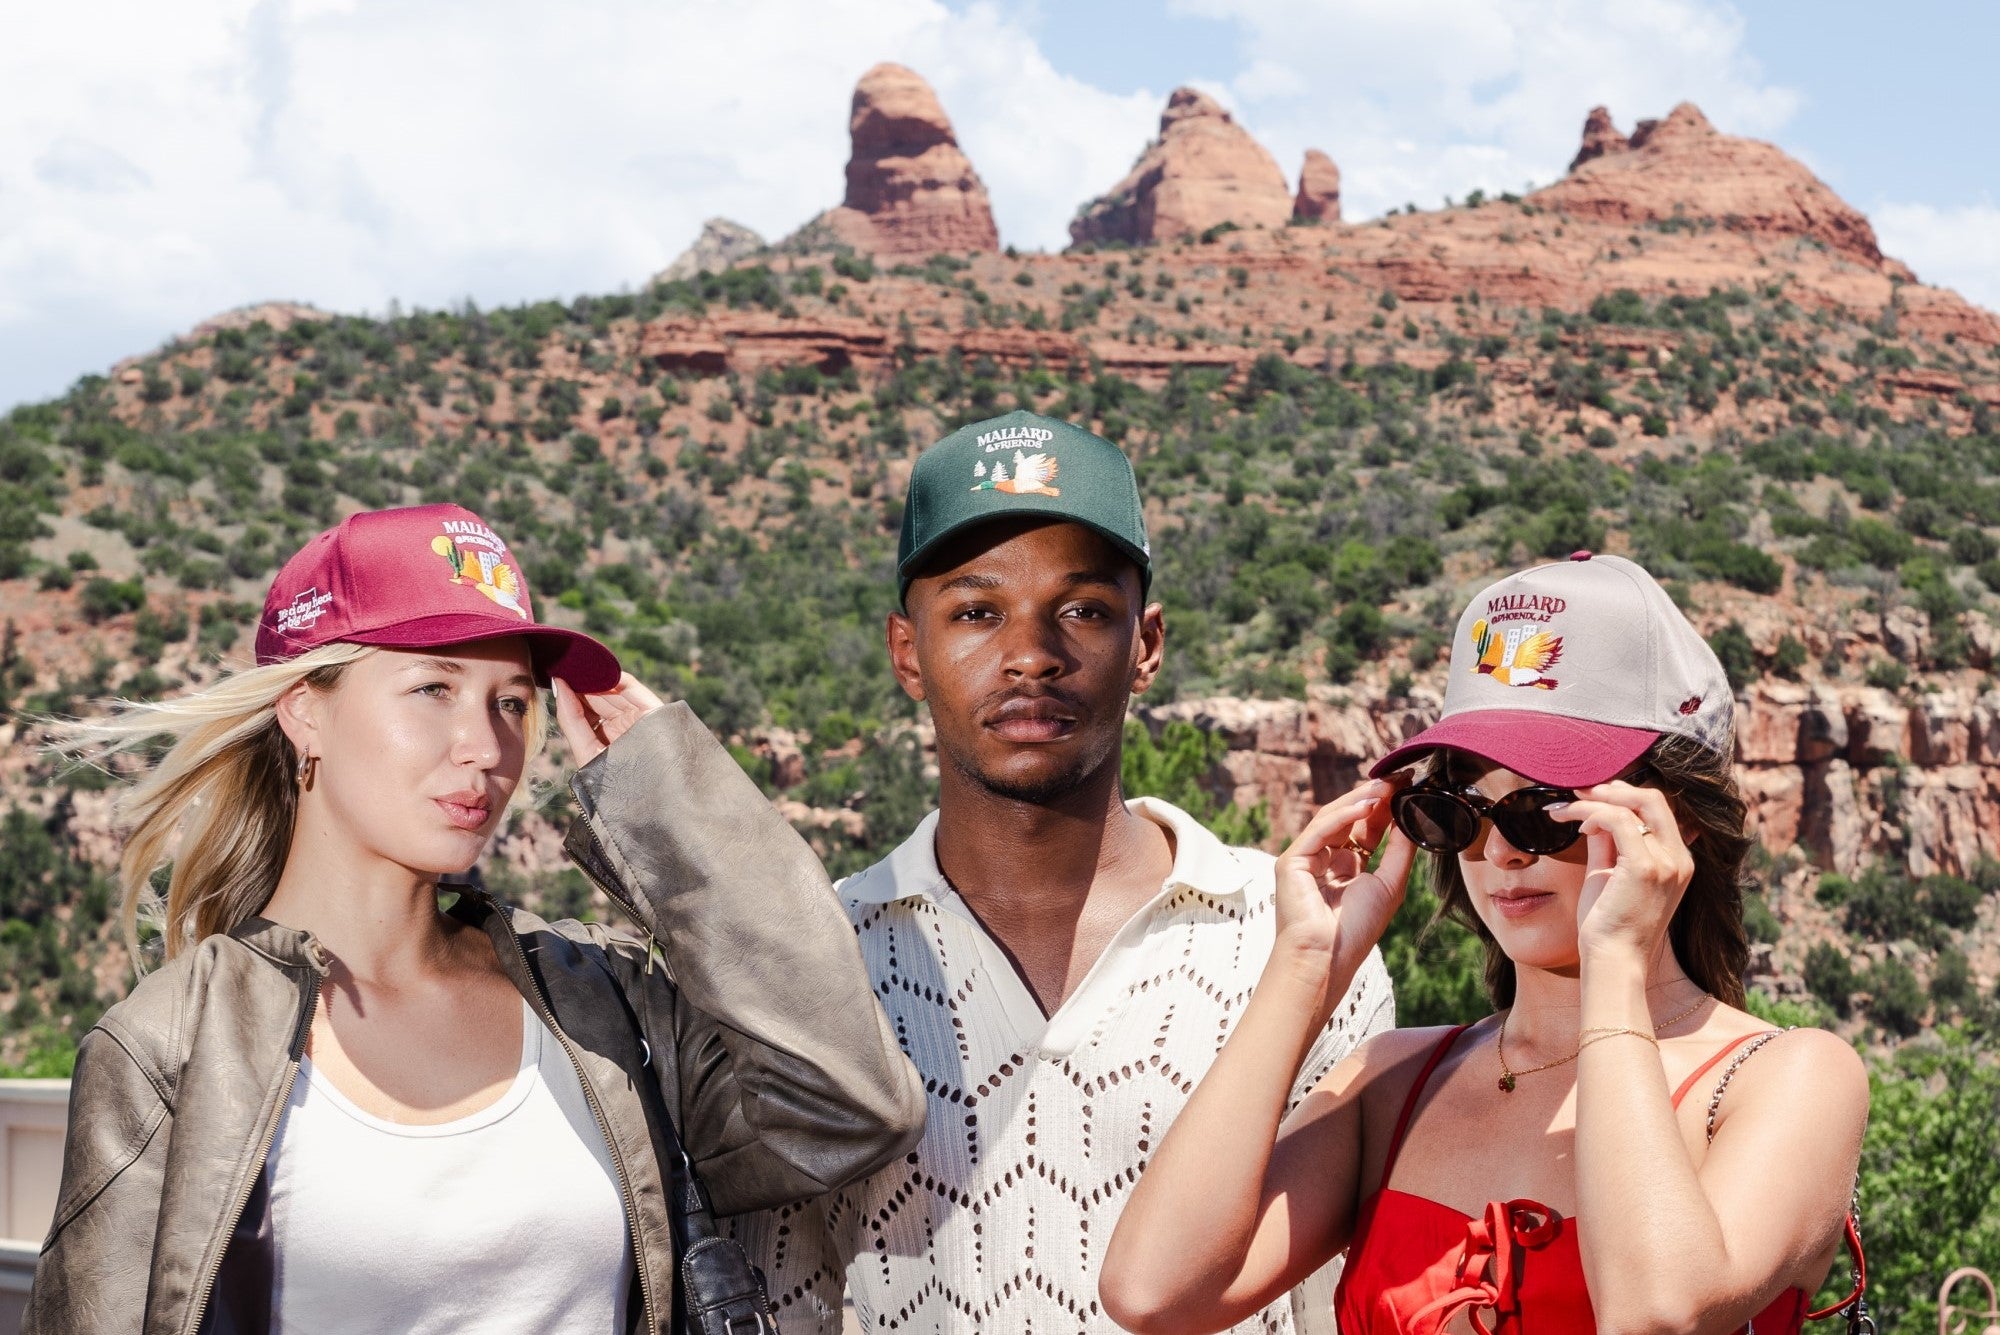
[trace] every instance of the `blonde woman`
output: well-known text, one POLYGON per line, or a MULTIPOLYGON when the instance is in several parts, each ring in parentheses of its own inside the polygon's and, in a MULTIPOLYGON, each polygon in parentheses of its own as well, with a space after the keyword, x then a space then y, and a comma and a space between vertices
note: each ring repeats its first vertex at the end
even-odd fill
POLYGON ((814 1195, 902 1153, 921 1128, 922 1093, 875 1006, 849 927, 814 858, 683 705, 664 707, 589 636, 535 623, 524 576, 499 535, 458 506, 360 513, 305 545, 273 582, 257 633, 258 664, 203 691, 68 726, 59 745, 79 755, 127 750, 165 734, 172 748, 124 797, 130 832, 121 870, 128 931, 161 869, 169 868, 161 927, 166 958, 80 1044, 60 1198, 25 1320, 29 1332, 660 1332, 672 1318, 675 1261, 665 1172, 646 1110, 652 1085, 723 1212, 814 1195), (441 910, 438 878, 471 867, 501 819, 543 734, 543 683, 580 770, 570 847, 646 935, 569 922, 550 924, 469 891, 441 910))

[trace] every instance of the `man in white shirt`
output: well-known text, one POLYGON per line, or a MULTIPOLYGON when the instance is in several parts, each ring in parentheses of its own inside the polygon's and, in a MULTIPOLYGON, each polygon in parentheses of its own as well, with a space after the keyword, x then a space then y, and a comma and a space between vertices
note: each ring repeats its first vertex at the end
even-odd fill
MULTIPOLYGON (((1135 477, 1118 447, 1071 424, 1022 412, 964 427, 927 450, 913 468, 898 559, 904 609, 886 627, 891 661, 904 690, 930 706, 940 758, 939 808, 889 858, 839 885, 881 1003, 928 1088, 928 1129, 917 1151, 862 1181, 795 1208, 741 1219, 736 1227, 764 1268, 785 1335, 841 1332, 843 1294, 866 1331, 1058 1335, 1115 1330, 1097 1302, 1098 1268, 1118 1213, 1152 1150, 1214 1057, 1246 1002, 1273 943, 1272 857, 1226 846, 1186 814, 1157 799, 1124 800, 1118 776, 1127 701, 1158 675, 1166 635, 1161 607, 1146 602, 1152 568, 1135 477)), ((1367 1035, 1394 1024, 1388 977, 1373 955, 1301 1068, 1294 1102, 1367 1035)), ((1236 1329, 1279 1334, 1333 1330, 1331 1267, 1236 1329)))

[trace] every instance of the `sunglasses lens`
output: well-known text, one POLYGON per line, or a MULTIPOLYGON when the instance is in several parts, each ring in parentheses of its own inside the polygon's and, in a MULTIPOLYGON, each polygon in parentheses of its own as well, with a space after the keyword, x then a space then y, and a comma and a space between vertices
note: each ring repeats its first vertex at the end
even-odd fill
POLYGON ((1571 846, 1581 834, 1575 824, 1555 820, 1548 813, 1549 806, 1571 800, 1571 794, 1557 790, 1538 788, 1520 790, 1495 805, 1492 816, 1502 835, 1517 849, 1525 853, 1544 855, 1561 852, 1571 846))
POLYGON ((1399 795, 1392 809, 1392 815, 1399 828, 1419 847, 1435 852, 1457 852, 1469 846, 1477 835, 1479 819, 1467 805, 1448 794, 1433 791, 1407 790, 1399 795))

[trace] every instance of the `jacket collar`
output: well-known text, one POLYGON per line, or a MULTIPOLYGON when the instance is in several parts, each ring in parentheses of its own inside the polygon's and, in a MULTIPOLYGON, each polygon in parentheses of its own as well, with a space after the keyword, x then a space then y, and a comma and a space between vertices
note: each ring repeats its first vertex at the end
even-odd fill
MULTIPOLYGON (((1157 798, 1144 797, 1127 801, 1128 810, 1166 828, 1175 840, 1175 859, 1167 884, 1218 897, 1241 897, 1252 875, 1242 858, 1186 812, 1157 798)), ((952 891, 936 857, 937 812, 927 815, 910 837, 884 860, 843 882, 839 891, 850 903, 880 905, 911 898, 938 900, 952 891)))
POLYGON ((230 937, 276 965, 289 968, 309 969, 324 974, 327 968, 327 960, 324 952, 310 933, 276 923, 260 916, 253 916, 238 924, 227 933, 230 937))
MULTIPOLYGON (((253 916, 238 924, 227 935, 280 967, 313 969, 322 974, 327 971, 328 961, 323 949, 311 933, 283 925, 259 916, 253 916)), ((505 945, 502 933, 511 933, 516 929, 511 914, 485 892, 462 886, 460 895, 448 912, 459 919, 484 930, 495 939, 497 949, 505 945)), ((502 948, 501 959, 508 959, 507 952, 502 948)), ((541 925, 537 919, 531 925, 541 925)))

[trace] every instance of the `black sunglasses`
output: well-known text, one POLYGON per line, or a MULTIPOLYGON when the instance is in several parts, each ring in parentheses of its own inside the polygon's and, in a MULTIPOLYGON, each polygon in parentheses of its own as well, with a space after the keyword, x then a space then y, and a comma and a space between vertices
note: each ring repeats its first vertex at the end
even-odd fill
MULTIPOLYGON (((1549 813, 1551 807, 1576 800, 1574 790, 1536 784, 1513 791, 1497 801, 1431 779, 1395 793, 1390 802, 1393 822, 1420 848, 1437 853, 1458 853, 1474 844, 1483 820, 1491 820, 1510 845, 1522 852, 1541 857, 1560 853, 1573 845, 1582 835, 1576 823, 1555 820, 1549 813)), ((1654 777, 1643 765, 1621 779, 1626 782, 1642 784, 1654 777)))

